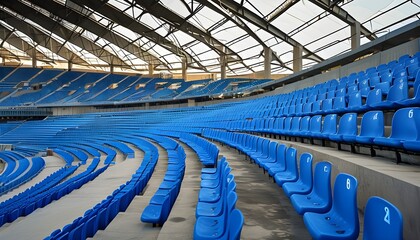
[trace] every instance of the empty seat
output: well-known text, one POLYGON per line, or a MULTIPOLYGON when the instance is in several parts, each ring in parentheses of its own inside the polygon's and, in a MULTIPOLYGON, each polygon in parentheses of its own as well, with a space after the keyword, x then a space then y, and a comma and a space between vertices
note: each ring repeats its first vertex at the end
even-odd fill
POLYGON ((356 142, 364 144, 372 144, 374 139, 379 137, 383 137, 384 135, 384 116, 382 111, 369 111, 371 112, 366 112, 363 116, 361 122, 361 127, 360 134, 355 138, 356 142))
POLYGON ((399 148, 403 148, 403 141, 412 141, 417 139, 417 125, 415 120, 419 118, 417 117, 420 113, 420 108, 404 108, 396 111, 392 119, 391 134, 389 137, 378 137, 374 139, 374 144, 385 146, 399 148))
POLYGON ((339 142, 346 141, 353 141, 355 138, 357 134, 357 114, 355 113, 346 113, 341 117, 339 121, 339 125, 337 134, 333 134, 329 136, 329 139, 333 141, 339 142))
POLYGON ((289 197, 294 194, 306 194, 310 192, 312 188, 312 181, 313 176, 312 165, 313 159, 312 155, 308 153, 303 153, 300 158, 299 171, 299 179, 295 182, 285 182, 282 186, 284 193, 289 197))
POLYGON ((378 239, 387 240, 403 240, 403 218, 401 212, 392 204, 386 200, 376 196, 374 196, 368 199, 365 210, 364 217, 363 240, 374 240, 378 239))
POLYGON ((284 171, 279 172, 274 175, 274 179, 277 184, 281 187, 285 182, 290 182, 297 181, 298 177, 297 156, 297 151, 294 147, 289 147, 286 152, 286 167, 284 171))
POLYGON ((334 195, 332 207, 327 213, 320 213, 306 212, 304 215, 304 222, 313 239, 357 239, 359 232, 359 224, 357 204, 357 191, 358 183, 356 178, 348 174, 341 173, 337 175, 334 186, 334 195))
POLYGON ((389 109, 394 108, 399 106, 398 102, 401 101, 406 100, 408 97, 408 87, 406 82, 395 83, 390 89, 389 92, 385 101, 378 102, 376 103, 370 104, 371 107, 375 109, 389 109))
POLYGON ((311 192, 307 194, 294 194, 290 197, 292 205, 299 214, 302 215, 306 212, 315 212, 322 213, 326 212, 330 210, 332 201, 331 190, 331 182, 330 184, 331 176, 331 163, 327 162, 318 162, 315 167, 313 182, 313 186, 311 192))

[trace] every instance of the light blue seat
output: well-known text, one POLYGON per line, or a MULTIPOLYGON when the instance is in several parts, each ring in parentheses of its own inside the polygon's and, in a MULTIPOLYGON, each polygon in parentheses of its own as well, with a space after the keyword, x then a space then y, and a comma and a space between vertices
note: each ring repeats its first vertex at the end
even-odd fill
POLYGON ((369 198, 365 209, 364 217, 363 240, 374 240, 378 239, 385 240, 403 240, 403 218, 401 212, 392 204, 386 200, 376 196, 372 196, 374 197, 369 198))
POLYGON ((347 239, 345 240, 357 239, 359 232, 359 224, 357 204, 357 192, 358 182, 356 178, 348 174, 342 173, 337 175, 334 185, 334 195, 332 207, 327 213, 320 213, 306 212, 303 218, 305 224, 313 239, 347 239))
POLYGON ((315 167, 313 182, 313 186, 311 192, 307 194, 293 194, 290 198, 292 204, 296 211, 302 216, 305 212, 312 212, 323 213, 329 211, 331 207, 332 202, 331 189, 331 163, 327 162, 318 162, 315 167))
POLYGON ((274 175, 274 179, 277 184, 281 187, 285 182, 290 182, 297 181, 298 177, 297 156, 297 151, 294 147, 290 147, 287 149, 286 156, 286 169, 283 171, 279 172, 274 175))
POLYGON ((417 139, 417 126, 414 115, 420 115, 420 108, 404 108, 396 111, 392 119, 391 134, 389 137, 378 137, 374 139, 374 143, 378 145, 391 147, 396 148, 403 148, 403 141, 412 141, 417 139))
POLYGON ((366 112, 363 116, 361 122, 361 127, 360 134, 355 138, 356 142, 364 144, 372 144, 374 139, 379 137, 383 137, 384 135, 384 116, 382 111, 369 111, 371 112, 366 112))
POLYGON ((282 186, 284 193, 289 197, 293 194, 306 194, 310 192, 312 188, 312 183, 313 173, 312 168, 313 156, 309 153, 303 153, 300 158, 299 173, 299 179, 295 182, 285 182, 282 186))

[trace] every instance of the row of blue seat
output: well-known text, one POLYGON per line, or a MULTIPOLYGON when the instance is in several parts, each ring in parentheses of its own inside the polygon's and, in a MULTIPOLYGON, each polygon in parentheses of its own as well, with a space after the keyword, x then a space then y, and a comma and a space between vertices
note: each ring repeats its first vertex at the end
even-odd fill
POLYGON ((237 195, 236 192, 236 185, 233 174, 230 174, 231 169, 225 157, 222 157, 219 161, 216 168, 203 168, 201 172, 201 187, 199 193, 198 202, 196 208, 196 220, 194 228, 194 239, 199 240, 226 239, 239 240, 244 222, 244 218, 240 210, 236 208, 237 195))
MULTIPOLYGON (((166 221, 176 200, 180 190, 182 181, 184 176, 185 168, 185 161, 186 155, 184 150, 181 145, 177 144, 178 145, 172 146, 175 148, 166 148, 168 155, 168 164, 166 172, 163 180, 159 187, 142 213, 140 220, 146 223, 152 223, 154 226, 159 225, 163 225, 166 221)), ((171 147, 167 145, 163 144, 167 147, 171 147)))
POLYGON ((74 220, 72 223, 68 224, 61 229, 55 230, 48 236, 44 239, 60 239, 65 240, 69 239, 73 240, 84 239, 94 236, 98 230, 104 230, 120 211, 125 212, 134 197, 142 192, 150 178, 158 160, 158 151, 156 147, 148 141, 139 138, 131 141, 144 152, 143 161, 130 180, 123 184, 104 200, 85 212, 84 215, 74 220))
POLYGON ((182 133, 179 139, 183 142, 187 144, 189 146, 197 153, 198 157, 202 164, 206 167, 214 167, 217 162, 219 151, 216 145, 213 144, 206 140, 201 138, 196 135, 187 133, 182 133))
MULTIPOLYGON (((34 157, 30 160, 26 158, 21 158, 21 157, 14 161, 17 162, 16 166, 11 173, 7 175, 1 174, 0 196, 27 182, 39 174, 43 170, 45 166, 45 162, 43 158, 39 157, 34 157)), ((8 172, 6 168, 7 173, 8 172)))
MULTIPOLYGON (((334 185, 334 197, 331 192, 331 162, 320 162, 316 164, 314 174, 312 168, 313 156, 307 152, 300 155, 299 173, 297 165, 297 150, 291 147, 286 149, 285 145, 276 143, 263 138, 246 134, 227 132, 207 129, 203 131, 203 135, 209 138, 217 140, 229 145, 243 152, 259 165, 265 168, 290 199, 292 204, 298 213, 304 216, 304 221, 310 233, 314 239, 356 239, 359 234, 359 224, 357 204, 357 179, 348 174, 342 173, 337 175, 334 185), (258 142, 264 142, 259 147, 257 143, 249 140, 256 137, 258 142)), ((373 201, 380 207, 368 204, 370 208, 366 208, 364 231, 365 239, 402 239, 402 219, 401 214, 397 208, 385 200, 374 196, 373 201), (387 214, 392 214, 392 225, 387 221, 383 222, 385 216, 370 213, 382 207, 389 210, 387 214), (387 236, 387 238, 378 238, 380 237, 387 236)))
POLYGON ((19 217, 28 215, 38 208, 41 208, 49 204, 53 201, 59 199, 84 185, 86 183, 94 179, 108 168, 108 165, 105 166, 95 171, 100 161, 99 158, 94 158, 91 163, 85 171, 64 181, 62 181, 77 170, 78 166, 66 166, 64 171, 60 171, 60 174, 49 175, 42 183, 44 184, 39 187, 25 190, 24 194, 18 195, 1 204, 5 207, 0 210, 0 215, 3 220, 2 224, 15 221, 19 217))

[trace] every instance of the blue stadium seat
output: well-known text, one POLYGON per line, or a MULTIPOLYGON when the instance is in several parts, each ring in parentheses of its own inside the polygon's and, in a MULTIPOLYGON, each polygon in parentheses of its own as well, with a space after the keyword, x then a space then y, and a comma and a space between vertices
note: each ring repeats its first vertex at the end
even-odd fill
POLYGON ((390 109, 395 108, 399 106, 398 102, 406 100, 408 97, 408 87, 406 82, 401 82, 396 84, 395 84, 391 87, 390 88, 389 92, 385 101, 383 101, 376 103, 370 104, 371 107, 375 109, 390 109))
POLYGON ((315 137, 319 134, 321 133, 322 125, 322 116, 320 115, 314 115, 316 116, 312 116, 310 121, 309 132, 307 135, 310 137, 315 137))
POLYGON ((279 172, 274 175, 274 179, 277 184, 281 187, 285 182, 292 182, 297 181, 298 177, 297 155, 297 151, 294 147, 289 147, 286 152, 286 167, 284 171, 279 172))
POLYGON ((366 100, 366 104, 365 109, 372 109, 374 108, 373 105, 381 102, 382 100, 382 90, 380 89, 372 89, 367 96, 366 100))
POLYGON ((292 204, 296 211, 302 216, 305 212, 312 212, 323 213, 329 211, 331 207, 332 202, 331 189, 331 163, 327 162, 318 162, 315 167, 313 182, 313 186, 311 192, 307 194, 293 194, 290 198, 292 204))
POLYGON ((339 121, 339 125, 337 134, 333 134, 329 136, 329 139, 333 141, 339 142, 348 141, 354 141, 355 138, 357 134, 357 114, 355 113, 346 113, 341 117, 339 121))
POLYGON ((349 95, 348 100, 348 106, 346 110, 350 112, 359 112, 364 110, 365 109, 365 105, 363 105, 362 100, 362 96, 361 92, 359 92, 349 95))
POLYGON ((310 119, 312 118, 309 116, 305 116, 301 118, 300 123, 300 128, 298 132, 294 135, 297 136, 302 137, 309 133, 310 119))
POLYGON ((312 168, 313 156, 309 153, 303 153, 300 158, 299 171, 299 179, 295 182, 285 182, 282 186, 284 193, 289 197, 293 194, 307 194, 311 191, 312 187, 312 183, 313 173, 312 168))
POLYGON ((379 137, 383 137, 384 135, 384 116, 382 111, 369 111, 371 112, 366 112, 363 116, 361 121, 361 125, 360 134, 355 138, 356 142, 364 144, 372 144, 374 139, 379 137))
POLYGON ((368 199, 365 210, 364 217, 363 240, 374 240, 378 239, 389 240, 403 240, 403 218, 401 212, 392 204, 386 200, 376 196, 374 196, 368 199))
POLYGON ((403 108, 396 111, 392 119, 391 134, 389 137, 377 137, 373 140, 375 144, 385 146, 399 148, 403 148, 403 141, 412 141, 417 139, 417 126, 416 119, 418 119, 417 115, 419 115, 420 108, 403 108))
POLYGON ((322 130, 320 134, 314 135, 319 138, 323 138, 328 139, 330 135, 335 135, 337 131, 337 114, 329 114, 324 117, 324 120, 322 126, 322 130))
POLYGON ((241 238, 241 233, 244 222, 244 217, 242 213, 239 209, 234 209, 231 213, 228 221, 229 223, 229 238, 227 239, 234 240, 240 240, 241 238))
POLYGON ((358 183, 357 179, 350 175, 342 173, 337 175, 334 186, 334 200, 331 209, 325 213, 320 213, 306 212, 304 215, 304 222, 313 239, 357 239, 359 232, 359 224, 357 204, 357 191, 358 183))

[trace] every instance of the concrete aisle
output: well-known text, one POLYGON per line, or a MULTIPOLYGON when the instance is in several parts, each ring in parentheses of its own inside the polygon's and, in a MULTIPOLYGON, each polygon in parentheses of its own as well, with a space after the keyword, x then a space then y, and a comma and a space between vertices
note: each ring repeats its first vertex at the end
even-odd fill
POLYGON ((238 154, 237 150, 217 144, 220 150, 220 154, 226 157, 232 169, 232 174, 234 175, 237 186, 238 201, 236 207, 242 211, 245 221, 242 232, 241 239, 248 240, 259 239, 309 239, 311 238, 303 222, 302 216, 298 215, 295 211, 289 200, 280 187, 270 179, 267 174, 264 175, 262 170, 256 164, 251 164, 245 160, 245 155, 238 154))
POLYGON ((186 145, 181 143, 186 153, 186 168, 184 177, 179 195, 176 201, 167 221, 163 226, 158 236, 158 240, 169 240, 176 239, 183 240, 192 239, 195 221, 195 211, 198 199, 198 192, 200 188, 201 178, 201 173, 202 165, 194 151, 186 145))
POLYGON ((78 217, 83 215, 86 210, 91 208, 104 199, 122 184, 129 180, 134 172, 140 165, 142 156, 131 159, 127 159, 124 161, 108 168, 109 169, 92 181, 86 184, 80 189, 76 190, 57 201, 55 201, 43 208, 38 209, 26 217, 21 217, 12 223, 6 224, 0 228, 0 239, 17 239, 21 240, 30 239, 42 239, 47 236, 53 231, 63 227, 71 222, 78 217))
MULTIPOLYGON (((159 158, 153 174, 147 185, 143 195, 137 196, 135 197, 125 212, 120 212, 108 226, 104 231, 98 231, 92 239, 105 240, 110 240, 117 239, 121 240, 136 239, 156 239, 161 228, 152 228, 151 224, 145 224, 140 221, 140 217, 144 209, 147 205, 162 181, 167 167, 167 152, 158 145, 154 145, 158 147, 159 154, 159 158)), ((137 153, 141 151, 135 151, 136 156, 141 156, 137 153)))

